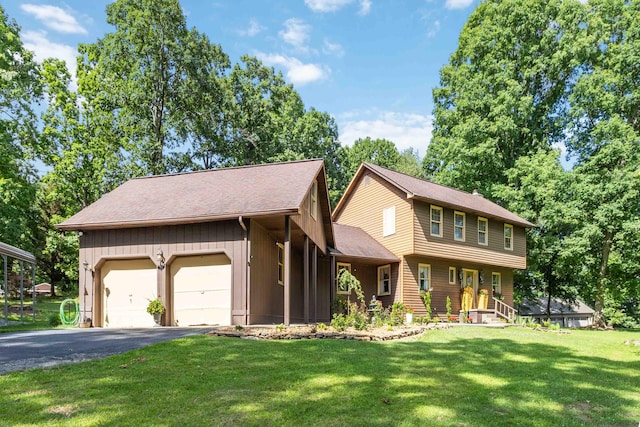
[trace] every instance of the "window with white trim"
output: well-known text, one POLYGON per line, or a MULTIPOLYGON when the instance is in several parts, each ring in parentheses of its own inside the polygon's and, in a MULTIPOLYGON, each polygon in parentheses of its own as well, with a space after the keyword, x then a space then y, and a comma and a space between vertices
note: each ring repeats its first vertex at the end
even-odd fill
POLYGON ((315 220, 317 220, 317 214, 318 206, 317 202, 318 190, 318 184, 317 180, 314 180, 313 184, 310 191, 309 197, 310 209, 310 213, 311 217, 315 220))
POLYGON ((455 284, 456 282, 456 267, 449 267, 449 278, 448 283, 451 284, 455 284))
POLYGON ((478 244, 483 245, 488 245, 488 218, 478 217, 478 244))
POLYGON ((339 262, 337 263, 336 274, 336 286, 337 292, 338 294, 347 295, 351 293, 346 289, 343 289, 340 287, 338 279, 339 279, 341 271, 345 270, 351 273, 351 264, 349 263, 345 263, 339 262))
POLYGON ((278 263, 278 284, 283 285, 284 285, 284 259, 285 261, 284 245, 280 243, 277 243, 278 263))
POLYGON ((454 240, 461 241, 465 241, 465 213, 456 211, 454 211, 454 240))
POLYGON ((513 226, 509 224, 504 224, 504 248, 508 250, 513 250, 513 226))
POLYGON ((501 288, 501 273, 497 272, 493 272, 492 275, 492 282, 493 294, 495 295, 496 293, 500 294, 502 293, 501 288))
POLYGON ((384 265, 377 268, 378 290, 378 295, 391 295, 391 270, 390 265, 384 265))
POLYGON ((430 235, 438 237, 442 237, 442 225, 443 209, 437 206, 431 205, 430 208, 430 235))
POLYGON ((420 291, 427 291, 431 290, 431 268, 429 264, 425 264, 419 263, 418 266, 418 282, 420 291))
POLYGON ((396 210, 394 205, 390 207, 383 210, 383 238, 390 235, 395 234, 396 230, 396 210))

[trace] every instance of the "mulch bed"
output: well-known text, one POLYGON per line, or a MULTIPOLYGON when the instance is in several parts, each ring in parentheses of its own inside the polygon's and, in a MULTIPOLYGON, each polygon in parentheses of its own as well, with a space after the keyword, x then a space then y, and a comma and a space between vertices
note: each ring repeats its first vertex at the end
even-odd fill
POLYGON ((434 329, 449 328, 448 324, 430 324, 426 325, 398 326, 390 330, 386 327, 360 331, 349 329, 345 331, 337 331, 332 328, 320 330, 315 326, 311 325, 285 327, 284 329, 276 326, 249 326, 238 328, 231 326, 217 328, 207 334, 209 335, 261 340, 289 340, 312 339, 339 339, 363 341, 382 341, 414 338, 422 334, 428 330, 434 329))

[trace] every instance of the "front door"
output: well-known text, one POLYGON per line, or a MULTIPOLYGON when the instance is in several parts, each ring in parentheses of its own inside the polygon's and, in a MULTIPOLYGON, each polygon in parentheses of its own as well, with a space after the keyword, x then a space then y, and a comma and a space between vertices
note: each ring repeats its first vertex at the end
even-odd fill
POLYGON ((471 270, 463 269, 463 282, 462 287, 471 286, 473 287, 473 297, 472 308, 477 308, 477 304, 476 299, 478 288, 478 270, 471 270))

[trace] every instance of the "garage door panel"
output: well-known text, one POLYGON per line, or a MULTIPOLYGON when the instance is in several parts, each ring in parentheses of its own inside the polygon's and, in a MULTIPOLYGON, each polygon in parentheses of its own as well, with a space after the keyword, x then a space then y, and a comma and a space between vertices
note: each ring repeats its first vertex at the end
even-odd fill
POLYGON ((154 325, 153 317, 146 312, 146 308, 150 300, 157 297, 157 271, 154 263, 148 259, 138 260, 119 260, 107 261, 102 268, 104 323, 104 327, 150 327, 154 325))
POLYGON ((171 267, 171 272, 174 295, 174 317, 176 324, 180 326, 211 324, 229 325, 231 317, 231 267, 230 260, 224 255, 210 255, 206 256, 183 257, 176 259, 171 267))

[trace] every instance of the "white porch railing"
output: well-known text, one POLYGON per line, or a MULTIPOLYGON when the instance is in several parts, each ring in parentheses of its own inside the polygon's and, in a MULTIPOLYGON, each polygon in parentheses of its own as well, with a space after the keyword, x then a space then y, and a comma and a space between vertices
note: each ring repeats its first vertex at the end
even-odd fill
POLYGON ((496 315, 502 317, 506 319, 510 322, 514 322, 516 313, 516 311, 514 308, 495 298, 493 298, 494 304, 494 310, 496 315))

